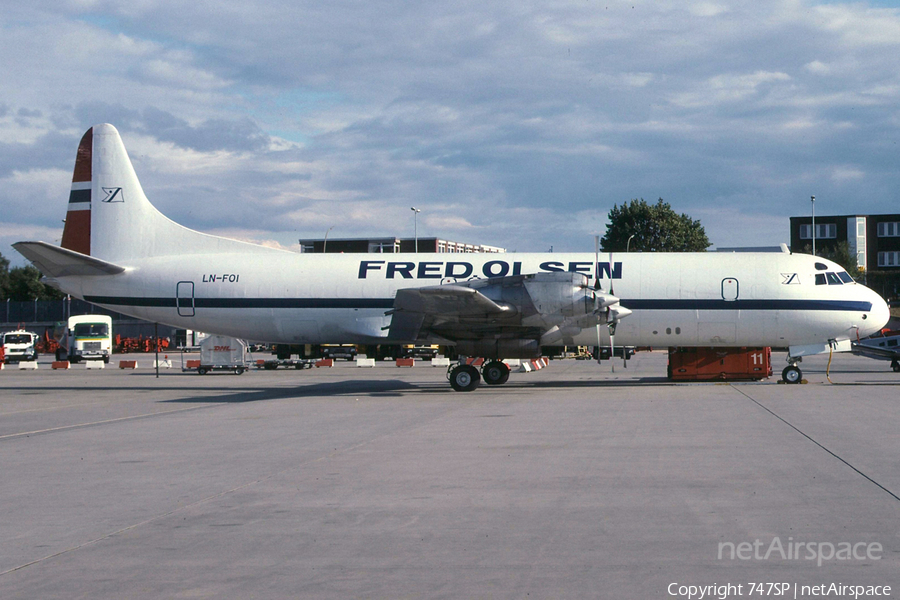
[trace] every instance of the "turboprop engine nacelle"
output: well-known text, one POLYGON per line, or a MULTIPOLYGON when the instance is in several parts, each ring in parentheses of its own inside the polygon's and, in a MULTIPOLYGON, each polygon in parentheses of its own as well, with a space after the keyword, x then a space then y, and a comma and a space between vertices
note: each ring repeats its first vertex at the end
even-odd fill
POLYGON ((558 316, 564 318, 578 317, 591 314, 596 310, 598 297, 595 291, 590 288, 587 277, 581 273, 559 272, 540 273, 525 277, 523 284, 537 313, 545 317, 551 317, 558 316))

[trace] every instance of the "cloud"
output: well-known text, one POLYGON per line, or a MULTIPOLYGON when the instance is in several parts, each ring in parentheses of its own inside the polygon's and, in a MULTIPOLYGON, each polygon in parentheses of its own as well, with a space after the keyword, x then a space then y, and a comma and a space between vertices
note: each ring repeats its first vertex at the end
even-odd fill
POLYGON ((635 198, 665 198, 677 210, 702 219, 713 242, 728 245, 777 244, 788 237, 787 217, 805 210, 811 192, 839 212, 849 203, 866 213, 894 212, 899 178, 894 167, 900 123, 900 11, 852 2, 779 1, 602 3, 577 2, 494 4, 464 0, 416 3, 210 2, 71 0, 51 9, 19 3, 0 14, 0 76, 5 84, 0 113, 0 193, 4 223, 52 232, 63 215, 75 150, 82 133, 94 123, 111 122, 120 130, 148 196, 169 216, 192 227, 290 246, 295 238, 320 236, 334 224, 341 237, 410 234, 409 205, 424 208, 418 224, 427 234, 524 250, 590 249, 611 205, 635 198))

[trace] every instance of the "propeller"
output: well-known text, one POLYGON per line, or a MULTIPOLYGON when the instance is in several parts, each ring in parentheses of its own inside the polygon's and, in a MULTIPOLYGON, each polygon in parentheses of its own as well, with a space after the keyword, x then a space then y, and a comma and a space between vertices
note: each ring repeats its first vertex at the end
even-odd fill
MULTIPOLYGON (((620 301, 614 294, 613 281, 610 276, 610 289, 608 293, 603 291, 600 286, 599 247, 599 236, 595 236, 595 276, 594 289, 595 315, 599 316, 601 311, 605 312, 605 321, 610 334, 610 359, 613 358, 615 345, 614 340, 616 328, 619 321, 633 313, 630 309, 621 306, 620 301)), ((599 318, 596 326, 597 332, 597 339, 598 363, 600 363, 601 331, 599 318)), ((610 265, 612 265, 612 252, 610 252, 610 265)), ((611 361, 612 372, 616 371, 611 361)), ((625 368, 627 368, 627 362, 625 362, 625 368)))
MULTIPOLYGON (((600 285, 599 258, 599 244, 600 236, 595 234, 595 281, 594 285, 595 299, 595 305, 598 299, 598 293, 601 292, 600 285)), ((597 340, 597 360, 598 364, 601 364, 600 352, 601 338, 600 322, 598 321, 596 326, 597 340)))
MULTIPOLYGON (((610 337, 610 358, 611 372, 615 373, 614 360, 614 344, 615 332, 618 321, 614 316, 612 320, 608 317, 613 316, 612 307, 607 307, 607 318, 610 337)), ((610 294, 614 296, 613 285, 613 279, 611 275, 613 263, 612 250, 609 253, 610 277, 610 294)))

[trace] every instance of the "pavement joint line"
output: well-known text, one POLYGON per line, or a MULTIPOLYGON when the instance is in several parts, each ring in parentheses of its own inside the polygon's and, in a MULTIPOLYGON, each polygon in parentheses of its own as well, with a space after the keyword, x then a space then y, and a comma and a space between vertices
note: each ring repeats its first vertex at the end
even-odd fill
MULTIPOLYGON (((415 430, 468 405, 460 403, 451 406, 423 422, 418 422, 410 427, 391 431, 340 449, 337 448, 318 457, 289 466, 254 480, 200 499, 185 505, 177 507, 164 513, 119 529, 83 543, 73 546, 9 569, 0 573, 0 577, 81 549, 95 544, 140 527, 166 518, 183 511, 188 510, 241 490, 261 483, 298 468, 332 458, 337 455, 353 451, 382 439, 396 434, 401 430, 415 430)), ((206 406, 197 406, 166 412, 179 412, 201 408, 206 408, 206 406)), ((124 418, 98 422, 98 424, 137 418, 141 417, 126 417, 124 418)), ((56 429, 66 429, 80 426, 76 425, 44 431, 52 431, 56 429)), ((6 437, 14 437, 28 434, 14 434, 6 437)), ((140 416, 151 416, 164 413, 154 413, 140 416)), ((226 405, 229 403, 218 403, 212 406, 226 405)))
POLYGON ((15 438, 19 437, 49 433, 111 423, 145 418, 211 407, 228 403, 214 403, 216 404, 194 406, 190 407, 123 417, 92 422, 61 426, 57 427, 40 430, 10 434, 0 436, 0 440, 15 438))
POLYGON ((861 476, 888 494, 896 501, 900 502, 900 497, 889 489, 869 476, 840 456, 823 445, 794 425, 740 389, 734 387, 735 391, 742 395, 770 414, 790 427, 830 455, 844 464, 861 476))

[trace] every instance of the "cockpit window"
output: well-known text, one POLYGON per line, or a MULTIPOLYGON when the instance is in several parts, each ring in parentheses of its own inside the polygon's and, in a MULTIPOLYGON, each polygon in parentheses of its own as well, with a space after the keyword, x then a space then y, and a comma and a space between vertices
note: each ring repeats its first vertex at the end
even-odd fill
POLYGON ((843 283, 851 283, 854 281, 852 277, 845 271, 841 271, 837 273, 837 274, 843 283))
POLYGON ((823 271, 828 269, 827 265, 820 263, 816 262, 815 265, 816 270, 823 271))
POLYGON ((815 284, 818 285, 826 285, 826 278, 825 274, 821 273, 819 273, 815 275, 815 284))
POLYGON ((831 272, 827 272, 826 275, 829 285, 842 285, 841 281, 835 273, 831 272))

